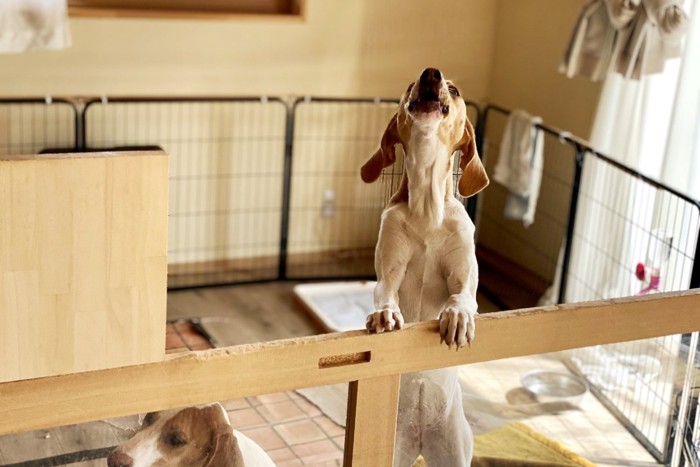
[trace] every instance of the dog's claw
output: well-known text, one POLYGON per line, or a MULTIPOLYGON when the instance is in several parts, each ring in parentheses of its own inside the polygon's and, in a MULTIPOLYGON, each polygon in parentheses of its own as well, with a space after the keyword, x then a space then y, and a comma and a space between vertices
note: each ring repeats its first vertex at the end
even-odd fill
POLYGON ((396 308, 391 306, 387 306, 382 309, 369 314, 366 321, 366 328, 371 333, 382 333, 386 331, 392 331, 398 329, 402 329, 403 325, 403 318, 400 311, 396 308))
POLYGON ((462 307, 455 303, 449 303, 439 316, 439 330, 441 338, 441 343, 446 343, 451 350, 453 343, 457 350, 468 345, 471 347, 471 342, 474 336, 474 314, 467 311, 462 307))

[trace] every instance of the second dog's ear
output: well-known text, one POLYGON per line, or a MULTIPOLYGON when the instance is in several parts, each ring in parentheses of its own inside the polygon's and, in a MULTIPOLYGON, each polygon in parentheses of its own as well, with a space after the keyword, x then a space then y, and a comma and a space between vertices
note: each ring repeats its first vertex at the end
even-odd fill
POLYGON ((468 119, 466 119, 463 137, 458 144, 456 148, 462 152, 460 159, 460 167, 462 171, 458 184, 459 193, 464 197, 469 197, 475 195, 486 187, 489 183, 489 179, 477 152, 475 133, 473 127, 468 119))
POLYGON ((226 433, 217 433, 213 441, 214 445, 206 464, 205 467, 245 467, 243 456, 230 426, 229 426, 226 433))
POLYGON ((398 132, 397 119, 397 114, 393 115, 382 137, 379 148, 361 168, 361 177, 364 182, 369 183, 373 182, 379 178, 383 169, 393 164, 396 159, 396 152, 395 145, 401 143, 398 132))
POLYGON ((218 404, 214 404, 201 409, 207 420, 207 424, 212 431, 210 441, 211 445, 209 451, 208 456, 204 464, 205 467, 245 467, 243 457, 236 438, 223 410, 218 404))

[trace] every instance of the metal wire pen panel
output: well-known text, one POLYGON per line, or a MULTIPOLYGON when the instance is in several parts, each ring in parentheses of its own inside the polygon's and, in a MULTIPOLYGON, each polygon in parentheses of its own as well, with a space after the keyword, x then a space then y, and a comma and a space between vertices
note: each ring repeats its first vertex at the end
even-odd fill
POLYGON ((579 201, 579 209, 572 244, 572 261, 566 298, 568 302, 669 291, 689 289, 700 227, 700 204, 665 187, 642 178, 638 174, 625 172, 606 160, 589 153, 585 161, 579 201))
MULTIPOLYGON (((574 170, 575 150, 570 144, 564 144, 556 137, 544 132, 543 137, 543 157, 541 185, 533 223, 526 227, 522 221, 508 218, 504 215, 510 196, 507 188, 494 181, 479 196, 477 244, 480 261, 480 269, 484 270, 482 286, 493 289, 489 295, 494 295, 507 308, 534 306, 550 284, 555 282, 559 254, 567 233, 567 219, 571 196, 574 170), (489 281, 490 277, 495 275, 494 271, 505 266, 523 272, 515 275, 514 280, 524 282, 511 290, 504 291, 501 281, 489 281)), ((493 177, 494 169, 499 157, 502 136, 506 120, 501 114, 489 113, 488 126, 483 143, 482 154, 488 174, 493 177)))
MULTIPOLYGON (((521 266, 525 270, 510 276, 537 275, 553 285, 542 299, 546 302, 577 302, 685 289, 698 286, 700 203, 598 153, 577 138, 545 125, 537 125, 546 134, 542 184, 534 223, 527 229, 503 217, 506 189, 494 183, 482 196, 479 213, 478 248, 492 249, 505 260, 500 263, 521 266)), ((685 335, 580 349, 568 353, 564 358, 569 366, 588 380, 592 391, 658 461, 666 463, 684 448, 686 460, 697 459, 697 390, 692 387, 698 361, 696 355, 697 339, 685 335)), ((483 144, 488 173, 492 174, 508 110, 489 105, 485 112, 489 123, 483 144), (497 110, 493 118, 489 110, 497 110)), ((481 260, 480 270, 490 265, 481 260)), ((529 297, 536 302, 537 294, 529 297)))
POLYGON ((72 103, 65 100, 54 100, 48 99, 0 99, 0 154, 10 155, 35 154, 47 148, 59 148, 72 149, 76 148, 76 110, 72 103))
POLYGON ((277 278, 279 267, 286 125, 288 113, 286 105, 278 100, 238 98, 204 99, 125 99, 89 102, 85 111, 85 131, 87 148, 159 145, 170 155, 168 283, 171 288, 262 280, 277 278))
MULTIPOLYGON (((307 98, 298 100, 294 106, 294 121, 287 260, 288 264, 286 272, 288 278, 327 278, 374 277, 374 253, 382 210, 399 185, 403 174, 403 151, 398 148, 396 162, 384 170, 380 179, 372 184, 365 184, 360 177, 360 168, 377 149, 390 118, 397 112, 397 100, 307 98)), ((475 125, 478 120, 478 107, 468 102, 470 118, 475 125)), ((458 175, 459 163, 455 167, 458 175)))
POLYGON ((295 102, 290 201, 287 275, 291 278, 365 277, 374 275, 373 259, 381 212, 401 173, 402 161, 387 169, 383 177, 376 183, 366 184, 361 180, 359 169, 377 148, 387 124, 396 110, 396 101, 308 99, 295 102))
MULTIPOLYGON (((585 160, 579 200, 579 208, 574 231, 566 297, 567 302, 592 300, 689 289, 700 229, 700 204, 661 185, 620 168, 608 160, 589 153, 585 160)), ((660 461, 666 462, 670 456, 672 436, 682 394, 688 361, 692 364, 695 358, 695 349, 690 348, 690 336, 670 336, 623 344, 603 346, 572 352, 573 365, 594 384, 601 397, 660 461)))

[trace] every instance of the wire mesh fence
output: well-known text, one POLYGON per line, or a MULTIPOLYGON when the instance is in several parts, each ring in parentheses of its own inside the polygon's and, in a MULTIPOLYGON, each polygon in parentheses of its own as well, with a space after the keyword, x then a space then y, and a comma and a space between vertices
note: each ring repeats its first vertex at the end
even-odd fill
POLYGON ((68 150, 74 150, 77 146, 77 111, 74 105, 67 100, 46 98, 44 99, 0 99, 0 155, 10 155, 35 154, 49 148, 64 148, 68 150))
POLYGON ((396 110, 396 101, 352 99, 347 100, 308 98, 296 101, 294 105, 294 125, 289 215, 288 260, 287 276, 291 278, 369 277, 374 274, 373 259, 381 212, 386 200, 385 192, 393 185, 397 168, 390 169, 380 182, 369 185, 361 182, 359 169, 366 159, 375 151, 390 118, 396 110))
POLYGON ((278 277, 280 246, 287 116, 287 107, 280 100, 251 98, 135 99, 124 98, 88 101, 84 112, 85 144, 87 149, 160 146, 170 156, 168 282, 170 288, 272 279, 278 277))
MULTIPOLYGON (((477 249, 484 280, 483 291, 503 308, 522 308, 536 305, 550 284, 555 282, 560 251, 566 237, 568 224, 567 220, 572 192, 575 158, 575 148, 561 141, 556 134, 539 129, 542 134, 543 155, 539 196, 534 215, 534 222, 528 226, 520 220, 514 220, 504 216, 509 200, 509 192, 506 187, 493 181, 486 190, 479 195, 479 208, 477 212, 477 249), (510 278, 502 278, 514 283, 511 289, 503 293, 499 292, 504 286, 499 270, 508 269, 523 270, 527 273, 510 278)), ((501 139, 506 121, 503 113, 490 111, 483 121, 488 123, 481 146, 482 156, 487 172, 492 178, 501 148, 501 139)))
MULTIPOLYGON (((610 160, 589 152, 585 159, 578 210, 572 242, 572 252, 565 301, 572 302, 690 289, 700 229, 700 206, 697 202, 643 177, 636 173, 624 170, 610 160)), ((617 345, 601 346, 571 353, 571 361, 576 370, 588 377, 599 396, 659 461, 670 461, 679 405, 690 389, 685 387, 686 371, 690 359, 690 371, 694 372, 695 352, 689 335, 666 337, 617 345)))
MULTIPOLYGON (((547 133, 540 197, 533 225, 528 229, 502 217, 507 190, 497 184, 482 196, 479 214, 479 246, 493 249, 508 262, 519 265, 551 286, 547 293, 531 293, 527 298, 535 303, 576 302, 680 290, 700 286, 697 281, 700 210, 699 203, 612 160, 553 128, 541 125, 539 129, 547 133), (514 245, 511 251, 504 244, 514 245)), ((587 379, 597 397, 659 462, 670 463, 685 444, 685 462, 697 462, 697 389, 693 388, 697 364, 695 339, 687 334, 621 344, 600 346, 572 351, 564 357, 570 368, 587 379)), ((490 119, 483 143, 488 171, 492 173, 505 120, 490 119)), ((508 111, 495 107, 499 114, 508 115, 508 111)))
MULTIPOLYGON (((293 150, 291 180, 287 277, 292 278, 366 277, 374 277, 373 260, 381 213, 392 194, 397 190, 403 176, 403 151, 398 149, 396 162, 384 171, 379 181, 368 185, 360 179, 359 168, 376 151, 388 122, 397 110, 397 100, 307 98, 296 100, 293 111, 294 130, 291 143, 293 150)), ((474 103, 468 103, 470 119, 477 123, 479 109, 474 103)), ((457 177, 460 165, 455 162, 457 177)))

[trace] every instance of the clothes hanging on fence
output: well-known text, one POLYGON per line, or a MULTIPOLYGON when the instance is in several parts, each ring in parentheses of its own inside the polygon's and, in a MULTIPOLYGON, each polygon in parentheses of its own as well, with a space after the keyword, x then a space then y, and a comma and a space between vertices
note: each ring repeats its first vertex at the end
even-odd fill
POLYGON ((500 146, 499 156, 493 177, 495 181, 506 187, 509 192, 505 205, 504 216, 510 219, 521 220, 526 228, 534 222, 534 216, 541 182, 543 163, 543 132, 535 126, 542 121, 540 117, 534 117, 523 110, 518 109, 511 112, 506 125, 500 146))
POLYGON ((626 78, 639 79, 642 75, 661 72, 667 59, 679 57, 681 53, 681 40, 688 27, 688 16, 682 9, 680 0, 587 0, 582 9, 566 48, 559 70, 567 76, 581 75, 595 81, 603 78, 609 70, 622 74, 626 78))
POLYGON ((66 0, 1 0, 0 5, 0 53, 20 53, 35 50, 41 50, 62 49, 70 46, 71 40, 69 31, 66 0))

